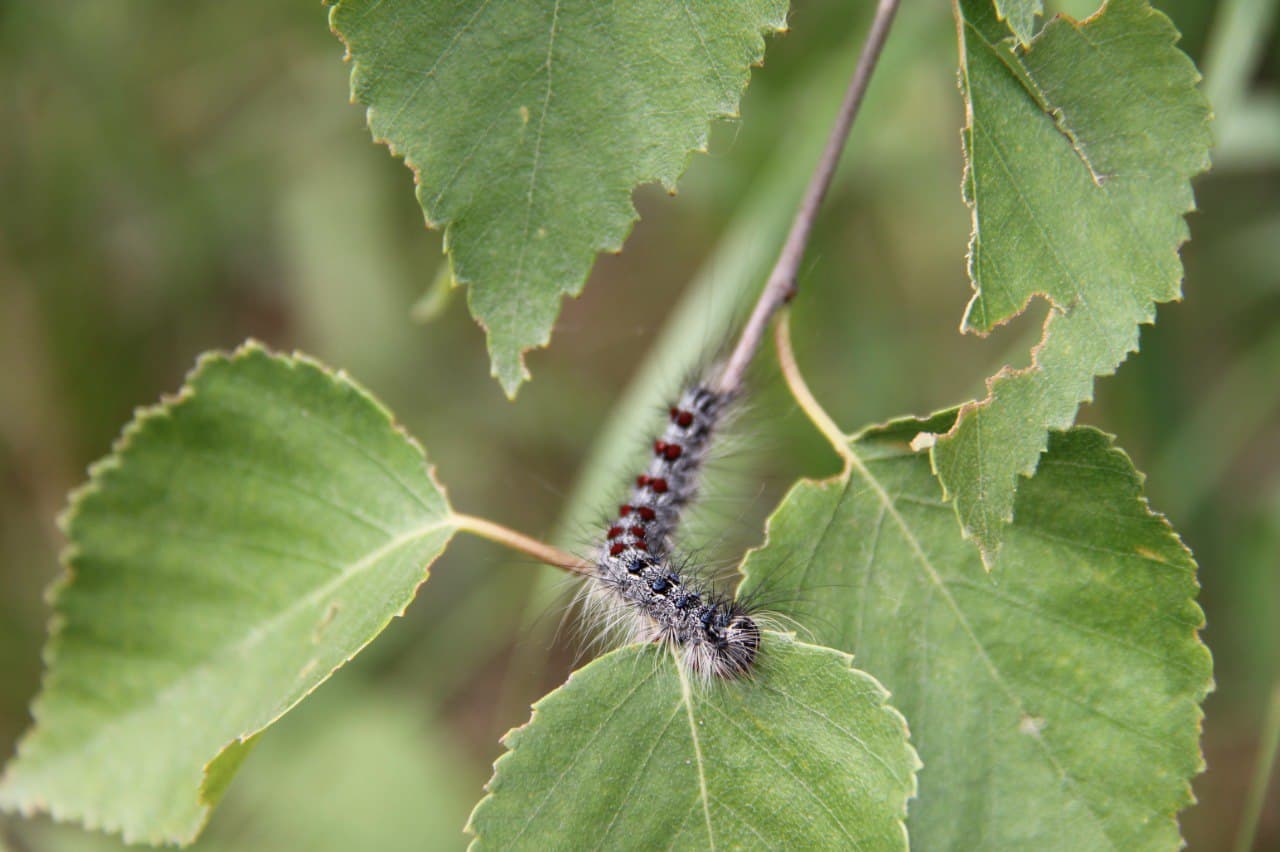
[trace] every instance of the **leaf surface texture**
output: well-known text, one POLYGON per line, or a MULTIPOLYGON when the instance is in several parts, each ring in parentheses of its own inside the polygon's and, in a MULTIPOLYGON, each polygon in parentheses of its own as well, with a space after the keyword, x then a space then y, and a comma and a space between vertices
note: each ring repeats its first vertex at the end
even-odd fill
POLYGON ((991 573, 959 532, 924 452, 908 446, 916 433, 944 431, 954 413, 926 422, 908 420, 868 433, 851 445, 857 459, 842 476, 796 484, 769 522, 767 544, 747 557, 744 588, 765 598, 796 602, 782 608, 823 642, 856 654, 861 666, 892 690, 924 764, 919 801, 913 803, 908 824, 913 844, 922 849, 1170 849, 1180 845, 1176 813, 1192 802, 1189 780, 1203 767, 1199 746, 1201 702, 1211 685, 1211 657, 1197 635, 1202 623, 1193 559, 1163 518, 1150 510, 1142 496, 1140 476, 1107 436, 1090 428, 1054 434, 1039 471, 1019 492, 1016 519, 991 573))
POLYGON ((1111 374, 1138 345, 1140 324, 1153 322, 1157 303, 1179 298, 1182 268, 1177 249, 1189 236, 1183 216, 1194 207, 1190 178, 1208 167, 1209 108, 1196 86, 1200 75, 1176 45, 1177 33, 1167 18, 1141 0, 1113 0, 1083 24, 1061 16, 1048 23, 1027 49, 1015 48, 987 0, 960 2, 961 82, 968 118, 963 140, 968 165, 963 189, 973 215, 969 267, 975 290, 963 327, 983 335, 1023 311, 1033 297, 1047 298, 1052 307, 1029 369, 1003 369, 988 381, 988 397, 964 407, 955 426, 933 449, 933 463, 967 533, 991 562, 1011 518, 1019 475, 1031 476, 1052 430, 1070 427, 1080 403, 1092 397, 1094 377, 1111 374))
POLYGON ((454 530, 450 508, 420 449, 397 428, 384 408, 352 382, 300 357, 276 356, 251 343, 231 355, 205 355, 176 398, 137 414, 110 456, 97 464, 65 516, 67 575, 53 594, 55 617, 43 687, 32 708, 35 721, 0 783, 0 804, 121 832, 128 841, 191 841, 258 734, 355 654, 405 608, 454 530))
POLYGON ((702 684, 690 681, 665 648, 629 645, 576 671, 566 684, 537 702, 530 723, 505 737, 509 751, 496 764, 488 795, 477 807, 469 828, 481 849, 612 848, 907 848, 903 821, 918 765, 902 716, 886 704, 887 693, 872 677, 853 669, 846 654, 797 642, 782 634, 765 633, 757 672, 751 680, 702 684))
POLYGON ((547 344, 563 296, 579 294, 597 252, 619 250, 636 217, 630 195, 637 184, 658 181, 672 191, 691 151, 705 149, 711 119, 734 116, 751 67, 764 58, 764 34, 785 27, 786 0, 643 0, 606 4, 586 0, 431 2, 416 0, 342 0, 331 9, 331 25, 349 47, 353 98, 368 107, 368 126, 414 171, 418 198, 430 225, 443 228, 455 282, 467 285, 471 313, 486 328, 493 373, 510 396, 528 376, 522 353, 547 344))

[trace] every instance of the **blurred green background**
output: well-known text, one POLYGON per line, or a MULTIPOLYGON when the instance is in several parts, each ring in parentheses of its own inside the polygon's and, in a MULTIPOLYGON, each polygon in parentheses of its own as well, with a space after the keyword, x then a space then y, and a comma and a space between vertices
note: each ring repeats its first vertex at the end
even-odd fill
MULTIPOLYGON (((872 4, 795 0, 790 34, 772 39, 766 66, 755 73, 739 120, 716 125, 710 154, 695 157, 675 199, 650 186, 636 192, 642 217, 621 256, 600 258, 582 299, 567 303, 550 349, 530 355, 534 380, 512 405, 489 377, 483 339, 459 297, 432 290, 441 263, 440 234, 426 231, 405 168, 369 140, 360 109, 347 103, 347 70, 318 3, 0 0, 0 442, 0 755, 7 756, 28 720, 48 614, 41 592, 58 573, 56 516, 89 462, 103 455, 134 408, 175 389, 199 352, 256 337, 279 349, 299 348, 348 371, 382 398, 428 449, 457 507, 585 551, 597 513, 615 501, 626 451, 647 433, 651 404, 680 379, 661 364, 721 343, 762 277, 852 63, 872 4)), ((1138 355, 1101 385, 1081 418, 1115 433, 1148 477, 1149 496, 1198 555, 1218 688, 1205 707, 1206 773, 1195 782, 1200 803, 1182 819, 1192 849, 1224 849, 1236 835, 1268 695, 1280 679, 1280 431, 1271 424, 1280 411, 1280 46, 1274 0, 1159 0, 1205 72, 1218 115, 1214 172, 1198 180, 1183 303, 1163 306, 1138 355)), ((405 617, 266 736, 241 773, 199 847, 226 849, 456 848, 505 730, 526 720, 528 703, 563 680, 579 651, 572 627, 556 631, 564 613, 563 582, 493 546, 459 537, 405 617)), ((985 342, 956 333, 970 291, 963 267, 969 217, 959 195, 961 103, 955 84, 954 25, 943 3, 906 2, 808 257, 793 321, 798 354, 816 394, 845 428, 953 404, 981 393, 982 379, 1007 360, 1023 365, 1044 313, 1042 304, 985 342)), ((795 477, 833 472, 836 463, 763 364, 754 377, 754 402, 700 519, 710 551, 728 563, 759 536, 760 520, 795 477)), ((0 845, 29 850, 112 848, 114 844, 73 829, 0 817, 0 845)), ((1256 848, 1280 848, 1280 796, 1272 786, 1256 848)), ((1049 5, 1085 16, 1091 2, 1049 5)))

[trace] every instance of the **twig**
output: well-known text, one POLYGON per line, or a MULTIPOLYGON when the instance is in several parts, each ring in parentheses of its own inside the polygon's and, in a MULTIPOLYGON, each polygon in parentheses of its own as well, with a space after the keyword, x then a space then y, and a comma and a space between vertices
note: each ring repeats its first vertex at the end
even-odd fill
MULTIPOLYGON (((717 389, 730 394, 739 388, 744 374, 759 347, 770 320, 795 294, 798 271, 820 207, 830 186, 850 130, 861 105, 872 73, 881 53, 900 0, 881 0, 827 142, 793 220, 791 228, 769 277, 731 355, 716 381, 717 389)), ((524 553, 544 563, 575 573, 590 574, 593 566, 575 556, 488 520, 457 513, 454 518, 458 528, 524 553)), ((808 411, 821 413, 823 417, 815 420, 839 450, 844 444, 838 429, 814 402, 808 411)), ((789 342, 785 348, 789 361, 783 365, 793 389, 804 386, 790 352, 789 342)), ((787 335, 786 328, 780 328, 779 335, 787 335)))
POLYGON ((586 574, 591 572, 592 566, 583 560, 567 552, 551 546, 518 532, 486 519, 463 514, 455 514, 453 518, 458 529, 468 532, 526 554, 546 564, 575 573, 586 574))
POLYGON ((799 268, 819 210, 832 181, 850 130, 859 110, 874 68, 877 64, 900 0, 880 0, 864 45, 825 147, 794 218, 792 226, 773 269, 731 355, 717 380, 717 389, 723 392, 734 392, 739 388, 746 370, 759 347, 769 322, 777 311, 795 295, 799 268))

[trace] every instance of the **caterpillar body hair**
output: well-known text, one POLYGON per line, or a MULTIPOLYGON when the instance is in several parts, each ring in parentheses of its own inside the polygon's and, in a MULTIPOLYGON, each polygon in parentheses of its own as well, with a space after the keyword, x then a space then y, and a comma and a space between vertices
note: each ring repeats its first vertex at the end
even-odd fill
POLYGON ((684 510, 696 498, 702 467, 711 448, 712 439, 736 395, 716 388, 709 375, 687 387, 668 412, 669 418, 661 436, 652 444, 652 454, 645 472, 636 477, 628 502, 621 505, 607 530, 596 560, 596 570, 591 586, 595 598, 609 610, 614 623, 626 625, 630 640, 661 640, 677 649, 684 665, 703 678, 730 678, 748 675, 757 656, 761 635, 759 625, 739 602, 712 589, 673 554, 674 536, 684 510))

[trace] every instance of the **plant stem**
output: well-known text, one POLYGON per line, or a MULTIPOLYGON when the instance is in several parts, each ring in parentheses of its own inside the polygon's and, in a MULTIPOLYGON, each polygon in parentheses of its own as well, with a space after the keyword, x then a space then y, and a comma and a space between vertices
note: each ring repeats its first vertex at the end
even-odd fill
POLYGON ((587 574, 592 571, 589 563, 571 554, 489 520, 473 516, 455 513, 453 517, 457 528, 526 554, 546 564, 575 573, 587 574))
POLYGON ((847 437, 817 401, 808 387, 799 368, 791 345, 789 315, 784 311, 779 316, 774 329, 776 350, 782 375, 792 395, 811 422, 830 443, 835 451, 848 465, 853 459, 854 454, 847 437))
POLYGON ((1253 847, 1272 772, 1280 752, 1280 684, 1276 684, 1272 691, 1266 716, 1262 729, 1256 766, 1246 801, 1245 808, 1235 846, 1236 852, 1246 852, 1253 847))
POLYGON ((831 184, 849 133, 861 105, 872 73, 879 59, 900 0, 880 0, 864 45, 825 146, 795 216, 789 233, 771 273, 731 355, 717 380, 717 390, 730 393, 739 389, 746 370, 759 347, 769 322, 779 309, 795 295, 799 268, 820 207, 831 184))
MULTIPOLYGON (((827 141, 796 212, 786 239, 768 279, 730 357, 716 381, 719 391, 733 393, 739 388, 746 370, 758 349, 768 325, 778 310, 794 296, 799 268, 820 207, 831 184, 848 136, 881 53, 900 0, 880 0, 872 23, 827 141)), ((591 574, 590 564, 566 552, 488 520, 456 513, 454 519, 458 528, 524 553, 546 564, 579 574, 591 574)), ((825 421, 814 419, 839 451, 844 443, 837 428, 809 395, 813 411, 820 412, 825 421)), ((790 351, 787 337, 785 371, 793 389, 805 387, 790 351)), ((780 327, 779 334, 785 337, 788 330, 780 327)))

